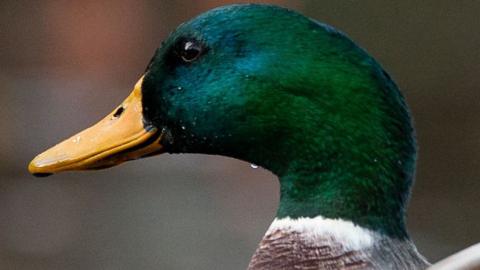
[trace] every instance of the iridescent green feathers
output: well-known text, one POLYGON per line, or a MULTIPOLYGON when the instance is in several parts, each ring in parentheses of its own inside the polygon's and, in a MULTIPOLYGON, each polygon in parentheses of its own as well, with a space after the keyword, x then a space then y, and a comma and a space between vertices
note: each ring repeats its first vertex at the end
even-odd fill
POLYGON ((414 134, 407 107, 395 84, 376 61, 344 35, 330 27, 286 9, 265 5, 233 5, 212 10, 182 25, 171 35, 157 52, 147 71, 143 86, 145 118, 168 131, 170 140, 165 142, 168 151, 224 155, 248 161, 267 168, 279 176, 281 184, 281 199, 277 217, 313 217, 319 215, 329 218, 342 218, 383 233, 400 238, 407 237, 404 224, 404 211, 413 177, 416 152, 414 134), (193 40, 202 46, 202 54, 196 61, 187 63, 180 61, 175 48, 183 40, 193 40))

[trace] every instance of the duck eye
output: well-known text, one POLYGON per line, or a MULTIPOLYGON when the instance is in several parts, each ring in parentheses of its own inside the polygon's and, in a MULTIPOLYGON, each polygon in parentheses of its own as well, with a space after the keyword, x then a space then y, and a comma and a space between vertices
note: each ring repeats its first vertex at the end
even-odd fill
POLYGON ((202 52, 202 47, 197 43, 199 42, 189 40, 189 41, 182 41, 178 52, 181 58, 184 62, 192 62, 198 58, 202 52))

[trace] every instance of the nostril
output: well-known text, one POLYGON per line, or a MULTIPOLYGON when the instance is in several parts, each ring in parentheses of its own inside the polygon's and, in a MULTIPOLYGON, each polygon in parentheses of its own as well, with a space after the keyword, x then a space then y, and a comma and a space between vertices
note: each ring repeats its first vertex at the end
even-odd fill
POLYGON ((119 117, 123 114, 124 110, 125 110, 123 106, 122 106, 118 108, 113 115, 114 118, 118 118, 119 117))

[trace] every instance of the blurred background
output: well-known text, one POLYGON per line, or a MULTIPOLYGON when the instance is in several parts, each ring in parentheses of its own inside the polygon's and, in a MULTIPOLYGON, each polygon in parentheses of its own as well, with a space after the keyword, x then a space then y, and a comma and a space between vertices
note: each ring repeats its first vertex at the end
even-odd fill
MULTIPOLYGON (((274 216, 278 200, 278 184, 275 176, 263 169, 253 169, 247 163, 223 157, 192 155, 166 155, 129 163, 104 171, 61 174, 38 180, 27 173, 26 165, 36 154, 102 118, 127 96, 159 44, 178 24, 204 11, 234 1, 162 1, 158 0, 74 1, 53 1, 1 0, 0 8, 0 269, 245 269, 257 245, 274 216)), ((409 210, 409 229, 420 251, 432 262, 480 241, 480 19, 480 1, 467 0, 383 1, 278 1, 267 1, 291 8, 341 29, 379 60, 403 90, 415 118, 420 148, 416 182, 409 210)))

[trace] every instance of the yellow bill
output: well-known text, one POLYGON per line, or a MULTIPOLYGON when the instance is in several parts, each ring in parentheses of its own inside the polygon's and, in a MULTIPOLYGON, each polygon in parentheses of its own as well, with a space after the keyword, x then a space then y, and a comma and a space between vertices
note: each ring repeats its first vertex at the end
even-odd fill
POLYGON ((100 169, 114 166, 126 161, 152 155, 163 153, 163 148, 160 142, 163 134, 156 128, 149 125, 145 125, 142 112, 142 93, 141 89, 143 80, 143 76, 135 86, 133 91, 127 99, 115 110, 95 125, 77 134, 42 153, 33 159, 29 165, 29 172, 37 176, 44 176, 63 171, 100 169))

